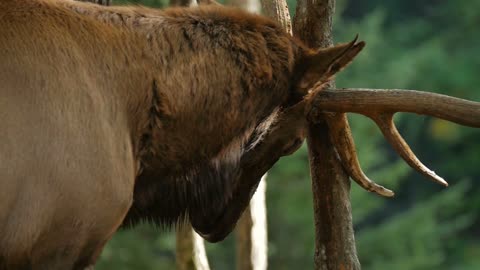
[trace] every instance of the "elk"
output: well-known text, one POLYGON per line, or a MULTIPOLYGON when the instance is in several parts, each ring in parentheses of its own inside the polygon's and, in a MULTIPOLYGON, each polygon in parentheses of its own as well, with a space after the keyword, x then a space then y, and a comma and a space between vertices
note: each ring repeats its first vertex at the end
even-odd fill
MULTIPOLYGON (((329 49, 315 50, 306 47, 270 19, 223 7, 175 8, 162 11, 138 7, 107 7, 61 0, 8 0, 0 2, 0 56, 1 106, 0 121, 2 125, 0 175, 0 269, 83 269, 94 264, 104 245, 120 226, 133 226, 143 219, 166 227, 188 219, 196 231, 209 241, 220 241, 231 231, 258 184, 252 166, 257 166, 273 151, 277 158, 295 151, 303 140, 302 120, 296 121, 290 133, 276 129, 279 121, 293 116, 303 120, 303 98, 311 87, 322 85, 353 60, 365 44, 356 40, 329 49), (266 143, 265 139, 276 133, 283 139, 266 143)), ((261 169, 261 175, 275 163, 269 161, 261 169)))
MULTIPOLYGON (((320 111, 354 111, 359 103, 359 112, 377 116, 379 124, 388 123, 381 112, 390 114, 399 109, 430 114, 433 106, 421 109, 422 104, 400 107, 378 104, 368 98, 370 106, 365 110, 352 94, 340 101, 336 98, 339 93, 323 89, 330 79, 349 64, 366 44, 356 40, 326 49, 309 49, 268 18, 220 6, 158 10, 141 7, 106 7, 63 0, 5 0, 0 3, 0 92, 0 122, 3 128, 0 134, 0 269, 84 269, 94 264, 104 245, 121 226, 133 226, 143 219, 166 227, 188 219, 196 231, 210 242, 220 241, 232 230, 254 191, 261 177, 280 157, 294 152, 304 140, 306 123, 320 111)), ((363 187, 383 195, 392 194, 365 177, 358 166, 352 142, 344 143, 339 139, 339 153, 355 180, 363 187)), ((479 118, 467 120, 474 113, 479 114, 478 103, 450 119, 479 127, 479 118)), ((397 142, 399 138, 392 125, 384 125, 388 137, 397 142)), ((451 105, 460 110, 469 103, 457 100, 451 105)), ((340 125, 335 138, 347 138, 340 125)), ((409 98, 418 97, 419 93, 401 92, 409 98)), ((435 107, 440 110, 452 103, 442 103, 435 107)), ((375 93, 380 98, 391 94, 375 93)), ((406 159, 413 158, 407 150, 406 159)), ((445 117, 440 111, 436 116, 445 117)))

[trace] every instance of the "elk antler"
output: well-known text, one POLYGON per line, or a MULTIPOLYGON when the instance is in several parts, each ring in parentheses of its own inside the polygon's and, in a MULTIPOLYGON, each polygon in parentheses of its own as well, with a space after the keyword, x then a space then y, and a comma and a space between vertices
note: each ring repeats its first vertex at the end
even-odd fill
POLYGON ((324 117, 331 131, 331 135, 330 138, 337 151, 344 168, 351 178, 361 186, 367 190, 387 197, 391 197, 394 195, 393 191, 385 188, 375 183, 364 174, 360 166, 357 155, 353 138, 347 118, 345 113, 325 113, 324 117))
POLYGON ((447 186, 447 182, 421 163, 398 132, 393 122, 393 115, 397 112, 408 112, 433 116, 460 124, 473 127, 480 127, 480 103, 438 94, 409 90, 386 90, 364 89, 339 89, 317 91, 311 96, 309 109, 307 112, 310 119, 314 120, 319 114, 323 113, 332 132, 331 139, 336 147, 343 166, 349 175, 362 187, 367 190, 383 196, 393 196, 393 192, 376 184, 365 176, 360 167, 356 153, 354 143, 345 113, 350 112, 362 114, 372 119, 380 129, 387 140, 401 157, 413 168, 434 181, 447 186))

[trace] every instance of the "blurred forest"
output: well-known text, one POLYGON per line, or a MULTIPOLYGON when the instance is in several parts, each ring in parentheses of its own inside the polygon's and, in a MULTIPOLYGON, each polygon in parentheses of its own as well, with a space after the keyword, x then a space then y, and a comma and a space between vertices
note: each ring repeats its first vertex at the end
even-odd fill
MULTIPOLYGON (((409 168, 392 150, 371 120, 351 114, 350 118, 362 166, 371 178, 397 192, 393 199, 381 198, 365 191, 352 184, 352 204, 359 257, 364 269, 380 270, 431 269, 480 269, 480 130, 463 127, 437 119, 415 115, 399 114, 396 118, 397 127, 423 162, 451 183, 449 188, 444 188, 429 181, 409 168)), ((334 25, 334 35, 336 42, 350 41, 357 33, 368 45, 351 67, 337 76, 337 87, 397 88, 427 90, 480 102, 480 39, 477 35, 480 22, 480 0, 461 1, 433 0, 416 1, 350 0, 338 0, 334 25)), ((269 232, 269 269, 313 269, 314 237, 312 199, 306 146, 294 155, 281 159, 269 173, 267 188, 268 226, 269 232)), ((118 232, 105 249, 96 269, 175 269, 175 234, 145 224, 133 230, 118 232)), ((218 244, 207 244, 207 251, 212 269, 235 269, 235 254, 232 236, 218 244)), ((168 3, 163 0, 114 0, 114 4, 139 4, 164 8, 168 3)), ((290 10, 294 14, 295 0, 289 0, 290 10)))

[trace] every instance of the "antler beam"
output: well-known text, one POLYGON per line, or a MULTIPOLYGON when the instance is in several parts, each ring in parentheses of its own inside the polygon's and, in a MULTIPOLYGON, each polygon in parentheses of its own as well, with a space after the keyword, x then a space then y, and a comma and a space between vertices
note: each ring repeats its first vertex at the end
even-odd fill
POLYGON ((397 90, 350 88, 348 89, 322 90, 318 92, 314 98, 312 105, 313 109, 320 111, 335 112, 349 112, 362 114, 372 118, 379 114, 392 114, 398 112, 408 112, 432 116, 467 126, 480 128, 480 102, 476 102, 434 93, 411 90, 397 90))
POLYGON ((332 131, 331 139, 337 149, 339 156, 344 167, 354 181, 367 190, 388 197, 393 196, 393 192, 371 181, 361 170, 355 150, 355 145, 344 112, 350 112, 362 114, 374 120, 387 140, 401 157, 413 168, 430 179, 443 185, 448 186, 446 181, 422 164, 399 133, 393 122, 393 115, 397 112, 407 112, 428 115, 471 127, 480 127, 480 103, 461 99, 439 94, 409 90, 350 89, 339 89, 335 90, 324 90, 316 91, 310 99, 310 105, 307 113, 309 118, 314 122, 321 112, 326 118, 328 124, 332 131))

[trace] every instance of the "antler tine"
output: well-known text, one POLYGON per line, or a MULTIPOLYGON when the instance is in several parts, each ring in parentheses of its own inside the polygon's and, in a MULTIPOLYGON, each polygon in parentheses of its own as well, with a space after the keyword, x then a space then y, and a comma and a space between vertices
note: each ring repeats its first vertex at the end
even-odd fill
POLYGON ((411 167, 432 180, 445 186, 448 186, 448 183, 441 177, 436 174, 422 163, 415 155, 398 131, 393 121, 393 113, 385 113, 383 114, 376 114, 369 116, 372 120, 374 120, 386 139, 392 146, 395 150, 407 163, 411 167))
POLYGON ((332 133, 331 133, 330 137, 340 157, 341 162, 344 168, 353 180, 363 188, 369 191, 386 197, 390 197, 394 196, 394 192, 377 184, 368 178, 363 172, 360 166, 356 152, 354 141, 350 129, 347 118, 345 113, 326 113, 325 118, 332 133))
MULTIPOLYGON (((480 127, 480 103, 438 94, 411 90, 391 90, 369 89, 338 89, 334 90, 324 89, 326 90, 316 92, 309 97, 309 103, 307 109, 310 111, 319 111, 335 113, 343 113, 348 112, 359 113, 369 117, 375 121, 385 137, 401 157, 413 168, 429 178, 445 186, 449 186, 447 182, 421 163, 401 136, 393 123, 393 114, 397 112, 407 112, 427 115, 443 119, 463 125, 474 127, 480 127)), ((338 144, 343 143, 338 140, 338 144)))

